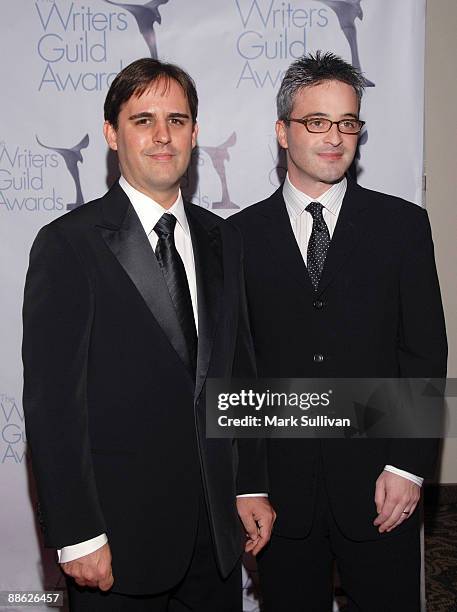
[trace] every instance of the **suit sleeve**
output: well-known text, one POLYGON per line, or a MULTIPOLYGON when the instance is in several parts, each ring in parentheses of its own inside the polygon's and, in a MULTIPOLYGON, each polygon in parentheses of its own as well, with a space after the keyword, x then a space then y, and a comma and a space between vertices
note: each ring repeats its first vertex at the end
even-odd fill
MULTIPOLYGON (((421 210, 416 216, 416 223, 405 230, 405 244, 400 279, 400 331, 398 345, 398 356, 400 367, 400 376, 407 378, 446 378, 447 346, 444 317, 435 263, 432 237, 427 213, 421 210)), ((438 452, 438 440, 430 439, 409 439, 407 440, 391 440, 388 464, 428 479, 433 476, 438 452)))
POLYGON ((106 530, 98 499, 90 452, 86 385, 87 381, 88 351, 94 302, 89 281, 77 256, 70 244, 53 226, 47 226, 40 231, 32 247, 25 287, 23 314, 23 339, 24 389, 23 400, 27 437, 38 491, 45 542, 47 546, 61 548, 95 537, 106 530))
MULTIPOLYGON (((261 438, 253 439, 240 439, 237 442, 239 460, 237 478, 237 495, 268 492, 268 486, 266 448, 265 440, 261 438)), ((252 379, 257 377, 254 348, 250 328, 244 276, 244 269, 243 258, 241 254, 240 277, 240 291, 239 318, 233 368, 232 373, 234 378, 252 379)))

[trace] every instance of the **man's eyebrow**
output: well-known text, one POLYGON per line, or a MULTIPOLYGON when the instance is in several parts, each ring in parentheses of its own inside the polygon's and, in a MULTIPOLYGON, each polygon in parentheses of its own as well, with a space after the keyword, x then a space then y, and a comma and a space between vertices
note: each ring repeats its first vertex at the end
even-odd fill
POLYGON ((325 113, 319 112, 310 112, 303 116, 303 118, 314 117, 329 117, 329 115, 325 113))
MULTIPOLYGON (((322 117, 329 118, 330 116, 331 115, 324 113, 320 112, 316 112, 314 113, 308 113, 302 118, 305 119, 311 117, 322 117)), ((343 114, 342 117, 351 117, 355 119, 358 119, 358 115, 354 113, 349 112, 343 114)))
POLYGON ((135 120, 141 118, 149 118, 153 117, 153 114, 149 112, 141 112, 130 116, 128 119, 131 120, 135 120))
POLYGON ((173 112, 171 113, 169 113, 168 116, 174 118, 180 118, 189 119, 190 117, 187 113, 173 112))
MULTIPOLYGON (((131 120, 136 120, 142 118, 151 118, 155 115, 153 113, 144 111, 146 112, 135 113, 137 114, 132 115, 127 119, 131 120)), ((168 113, 168 117, 173 118, 178 118, 189 119, 190 117, 189 115, 185 113, 175 112, 170 112, 172 113, 168 113)))

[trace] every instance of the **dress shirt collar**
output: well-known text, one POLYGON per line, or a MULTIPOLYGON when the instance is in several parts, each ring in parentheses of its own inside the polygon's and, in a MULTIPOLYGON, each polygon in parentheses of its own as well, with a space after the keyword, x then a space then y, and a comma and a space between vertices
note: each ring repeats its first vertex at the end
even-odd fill
POLYGON ((320 202, 324 208, 334 215, 338 216, 347 187, 347 181, 346 177, 337 183, 331 186, 327 191, 317 198, 312 198, 306 194, 297 189, 290 181, 288 173, 287 173, 283 188, 283 195, 289 214, 292 218, 298 218, 305 210, 307 205, 314 201, 320 202))
POLYGON ((190 232, 182 198, 181 189, 178 193, 177 199, 169 209, 164 209, 161 205, 151 198, 131 186, 122 175, 119 180, 119 184, 129 198, 131 203, 135 210, 145 231, 148 236, 153 230, 158 221, 164 213, 169 213, 174 215, 186 235, 190 237, 190 232))

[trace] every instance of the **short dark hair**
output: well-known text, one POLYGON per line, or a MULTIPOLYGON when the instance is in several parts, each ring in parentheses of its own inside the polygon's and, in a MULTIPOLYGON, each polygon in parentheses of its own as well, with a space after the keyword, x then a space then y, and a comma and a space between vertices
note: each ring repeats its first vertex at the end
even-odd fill
POLYGON ((284 75, 277 96, 277 115, 279 120, 287 120, 291 114, 295 95, 303 88, 320 84, 324 81, 336 80, 346 83, 354 88, 358 99, 359 110, 365 84, 364 78, 360 71, 333 53, 318 50, 315 55, 311 53, 304 55, 291 64, 284 75))
POLYGON ((193 80, 183 69, 176 65, 151 58, 143 58, 135 61, 124 68, 114 79, 107 94, 104 105, 104 117, 116 130, 118 126, 118 116, 123 104, 127 102, 133 95, 139 97, 155 83, 164 78, 166 88, 171 78, 177 82, 182 88, 187 99, 191 113, 192 123, 196 122, 198 107, 198 98, 195 84, 193 80))

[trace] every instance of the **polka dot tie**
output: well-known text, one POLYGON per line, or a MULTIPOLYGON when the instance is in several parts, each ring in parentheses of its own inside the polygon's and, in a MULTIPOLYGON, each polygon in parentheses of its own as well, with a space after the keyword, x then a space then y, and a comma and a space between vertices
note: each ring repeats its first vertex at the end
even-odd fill
POLYGON ((306 207, 306 211, 310 213, 313 219, 313 225, 307 251, 307 267, 314 289, 317 290, 322 273, 327 252, 330 242, 330 236, 329 231, 322 214, 323 205, 318 202, 312 202, 306 207))

